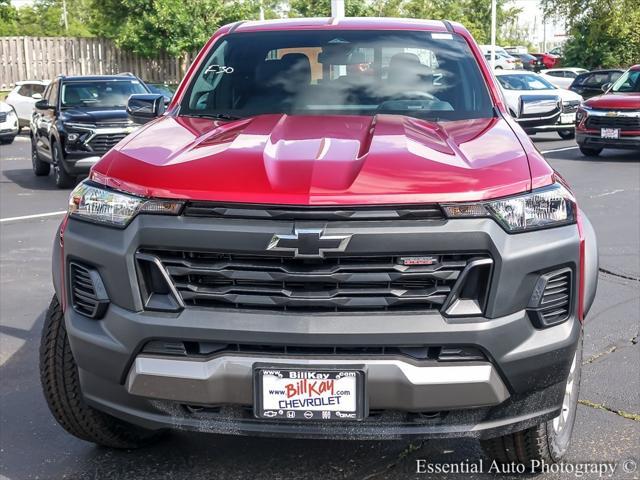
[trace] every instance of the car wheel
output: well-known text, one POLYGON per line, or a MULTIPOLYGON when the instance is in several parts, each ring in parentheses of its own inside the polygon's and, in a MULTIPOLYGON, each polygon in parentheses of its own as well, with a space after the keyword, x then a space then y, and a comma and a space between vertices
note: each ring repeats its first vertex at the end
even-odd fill
POLYGON ((0 139, 0 144, 10 144, 14 142, 15 137, 10 138, 0 139))
POLYGON ((523 431, 517 432, 500 437, 481 441, 481 446, 488 457, 500 464, 514 463, 524 465, 530 468, 533 461, 544 462, 548 464, 559 462, 566 454, 569 448, 577 410, 582 361, 582 347, 583 341, 581 336, 578 346, 574 355, 566 383, 561 412, 557 417, 523 431))
POLYGON ((582 154, 586 156, 594 157, 599 155, 602 152, 603 148, 591 148, 580 146, 579 148, 582 154))
POLYGON ((61 147, 58 142, 52 142, 52 160, 54 171, 54 177, 56 186, 61 189, 74 187, 76 181, 75 177, 71 176, 66 170, 63 163, 63 156, 61 147))
POLYGON ((33 171, 36 176, 45 176, 49 174, 50 170, 50 164, 41 160, 37 150, 35 141, 32 136, 31 141, 31 153, 32 165, 33 171))
POLYGON ((151 431, 125 422, 93 408, 86 403, 81 392, 78 370, 69 343, 65 326, 63 313, 58 299, 54 295, 46 315, 40 349, 40 377, 45 398, 51 412, 59 424, 67 431, 80 439, 108 447, 127 449, 140 447, 156 439, 163 431, 151 431))
POLYGON ((560 130, 556 133, 563 139, 566 140, 575 138, 575 130, 560 130))
POLYGON ((496 66, 495 69, 497 70, 501 70, 504 68, 500 66, 496 66))

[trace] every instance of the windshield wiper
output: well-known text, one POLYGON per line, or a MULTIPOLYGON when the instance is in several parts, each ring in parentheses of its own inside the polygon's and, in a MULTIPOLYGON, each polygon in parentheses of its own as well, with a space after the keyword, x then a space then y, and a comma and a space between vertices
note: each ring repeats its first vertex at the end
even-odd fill
POLYGON ((238 120, 244 118, 242 117, 236 116, 224 113, 218 113, 212 114, 200 113, 198 114, 183 114, 183 116, 198 118, 206 118, 222 120, 238 120))

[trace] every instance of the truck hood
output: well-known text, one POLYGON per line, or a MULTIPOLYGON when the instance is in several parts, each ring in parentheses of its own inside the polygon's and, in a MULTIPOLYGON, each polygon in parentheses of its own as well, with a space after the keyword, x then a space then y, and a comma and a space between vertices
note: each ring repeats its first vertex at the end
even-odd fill
POLYGON ((585 102, 586 106, 596 109, 623 109, 640 110, 640 93, 611 93, 597 96, 590 99, 585 102))
POLYGON ((526 153, 507 121, 501 117, 436 123, 396 115, 358 116, 313 116, 270 114, 234 121, 217 121, 201 118, 163 116, 124 139, 92 169, 92 179, 119 189, 146 196, 245 203, 308 205, 406 204, 477 200, 519 193, 531 188, 531 178, 526 153))
POLYGON ((108 108, 103 109, 93 108, 69 108, 62 110, 61 119, 63 121, 67 121, 83 123, 99 124, 106 123, 130 123, 129 120, 128 115, 124 107, 120 109, 108 108))

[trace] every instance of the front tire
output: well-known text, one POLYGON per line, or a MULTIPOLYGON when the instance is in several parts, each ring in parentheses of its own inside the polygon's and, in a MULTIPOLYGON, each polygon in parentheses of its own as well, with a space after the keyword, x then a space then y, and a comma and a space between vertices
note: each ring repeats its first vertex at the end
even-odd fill
POLYGON ((49 409, 57 421, 66 431, 83 440, 107 447, 123 449, 137 448, 149 443, 158 436, 158 432, 149 431, 127 423, 90 407, 84 400, 80 386, 78 371, 67 337, 62 309, 56 296, 54 296, 47 312, 40 347, 40 374, 42 387, 49 409))
POLYGON ((59 142, 52 142, 52 156, 54 172, 54 177, 56 186, 61 189, 71 188, 75 185, 76 181, 75 177, 71 176, 66 170, 63 163, 63 154, 61 146, 59 142))
POLYGON ((32 167, 33 171, 36 176, 47 176, 50 171, 50 164, 41 160, 39 155, 37 149, 35 141, 33 137, 31 137, 31 151, 32 167))
POLYGON ((562 139, 566 140, 575 138, 575 131, 573 130, 559 130, 557 133, 562 139))
POLYGON ((580 146, 579 147, 579 148, 582 154, 586 156, 593 157, 598 156, 602 152, 603 148, 591 148, 580 146))
POLYGON ((561 412, 556 418, 525 430, 495 438, 481 441, 481 445, 485 453, 491 460, 501 464, 515 463, 524 465, 530 469, 533 460, 548 464, 557 463, 565 456, 570 446, 572 433, 576 417, 582 364, 582 342, 582 335, 573 358, 571 368, 567 379, 561 412))

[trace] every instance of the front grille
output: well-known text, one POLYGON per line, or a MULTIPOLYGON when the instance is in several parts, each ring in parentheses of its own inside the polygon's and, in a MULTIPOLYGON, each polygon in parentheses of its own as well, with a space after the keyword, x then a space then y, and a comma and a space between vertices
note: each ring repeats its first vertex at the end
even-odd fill
POLYGON ((604 128, 618 128, 624 130, 640 130, 640 117, 634 117, 614 116, 610 117, 606 116, 589 116, 586 122, 586 127, 595 129, 604 128))
POLYGON ((562 113, 575 113, 579 107, 580 103, 579 101, 570 101, 566 102, 563 102, 563 108, 562 113))
POLYGON ((7 113, 5 112, 0 112, 0 123, 4 123, 6 121, 7 117, 7 113))
POLYGON ((538 281, 530 304, 533 309, 529 311, 530 317, 535 324, 540 327, 546 327, 558 324, 568 319, 571 310, 572 288, 572 271, 568 267, 560 270, 555 271, 542 275, 538 281))
POLYGON ((124 133, 118 133, 116 134, 99 134, 94 137, 89 143, 90 148, 95 152, 101 153, 106 152, 114 146, 128 134, 124 133))
POLYGON ((99 275, 96 271, 77 263, 69 263, 70 281, 70 290, 72 307, 79 313, 92 318, 100 318, 104 313, 108 304, 105 290, 99 275))
MULTIPOLYGON (((432 255, 432 265, 404 265, 403 257, 336 257, 320 259, 305 259, 279 256, 226 254, 188 251, 143 250, 139 255, 147 260, 149 255, 156 257, 164 268, 186 306, 217 307, 252 309, 322 311, 393 310, 439 310, 451 293, 456 281, 470 261, 483 256, 473 255, 432 255)), ((478 299, 483 297, 487 284, 472 286, 478 293, 478 299)))

